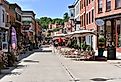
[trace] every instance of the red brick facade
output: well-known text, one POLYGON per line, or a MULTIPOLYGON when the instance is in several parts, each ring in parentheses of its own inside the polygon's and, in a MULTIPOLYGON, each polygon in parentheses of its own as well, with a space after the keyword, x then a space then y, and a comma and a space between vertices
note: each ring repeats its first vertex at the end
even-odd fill
POLYGON ((80 0, 81 5, 80 3, 81 8, 80 6, 81 10, 80 12, 81 22, 81 27, 84 27, 86 29, 91 29, 89 30, 95 29, 96 30, 95 22, 94 18, 95 20, 95 1, 93 0, 94 1, 90 0, 90 4, 89 1, 89 0, 88 1, 88 6, 87 4, 87 0, 80 0))
MULTIPOLYGON (((108 46, 108 45, 112 45, 116 48, 118 52, 121 52, 120 43, 120 31, 118 30, 121 30, 121 26, 120 28, 121 22, 120 23, 121 19, 121 0, 109 0, 109 2, 106 1, 108 0, 96 0, 95 4, 96 8, 96 13, 95 11, 96 15, 96 19, 102 19, 104 22, 104 27, 103 25, 104 29, 104 33, 105 31, 104 35, 106 39, 105 46, 106 50, 108 46), (112 34, 109 36, 107 35, 112 34), (99 2, 100 1, 102 2, 99 2), (119 2, 116 2, 117 1, 119 2)), ((100 28, 102 27, 98 27, 98 31, 100 31, 100 28)))
POLYGON ((116 5, 114 4, 116 4, 115 0, 111 0, 111 10, 110 11, 106 11, 106 0, 102 0, 102 13, 98 13, 98 0, 96 0, 95 4, 96 2, 96 18, 108 16, 113 15, 120 14, 121 12, 121 7, 120 9, 116 9, 116 5))

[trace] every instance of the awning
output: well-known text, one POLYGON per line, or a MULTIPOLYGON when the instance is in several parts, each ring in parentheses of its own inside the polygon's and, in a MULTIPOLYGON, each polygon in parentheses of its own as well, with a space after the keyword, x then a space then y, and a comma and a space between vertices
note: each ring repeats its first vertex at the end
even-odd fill
POLYGON ((67 35, 65 34, 61 33, 63 34, 59 34, 52 36, 55 37, 65 37, 67 35))
POLYGON ((73 35, 73 37, 86 36, 92 34, 92 35, 96 35, 96 33, 93 29, 92 31, 88 30, 80 30, 78 31, 70 32, 66 34, 58 34, 53 37, 53 38, 64 37, 72 37, 73 35))
POLYGON ((73 38, 74 37, 85 36, 92 34, 92 35, 96 35, 94 31, 86 30, 78 30, 80 31, 76 31, 72 33, 73 38))

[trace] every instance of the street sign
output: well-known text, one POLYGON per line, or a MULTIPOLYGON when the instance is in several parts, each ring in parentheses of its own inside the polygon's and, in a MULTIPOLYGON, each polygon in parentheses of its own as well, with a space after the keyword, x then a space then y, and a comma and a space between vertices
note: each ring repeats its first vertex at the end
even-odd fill
POLYGON ((96 25, 101 26, 105 25, 104 24, 104 21, 101 19, 97 19, 96 21, 96 25))

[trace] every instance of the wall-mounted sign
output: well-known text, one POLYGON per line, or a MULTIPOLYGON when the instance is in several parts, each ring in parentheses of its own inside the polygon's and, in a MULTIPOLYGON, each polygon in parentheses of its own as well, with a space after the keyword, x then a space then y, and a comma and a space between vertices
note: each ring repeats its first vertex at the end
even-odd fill
POLYGON ((105 25, 104 24, 104 21, 101 19, 97 19, 96 21, 96 25, 101 26, 105 25))

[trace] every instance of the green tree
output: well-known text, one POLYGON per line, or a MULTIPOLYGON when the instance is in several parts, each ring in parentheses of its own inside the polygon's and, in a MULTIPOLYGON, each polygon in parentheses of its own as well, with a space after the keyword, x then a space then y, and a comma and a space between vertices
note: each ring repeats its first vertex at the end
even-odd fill
POLYGON ((39 19, 35 19, 37 20, 37 22, 38 20, 41 25, 43 29, 48 29, 48 25, 51 24, 55 24, 56 23, 62 25, 64 25, 64 22, 67 21, 68 21, 69 17, 68 18, 68 13, 65 13, 64 15, 64 19, 59 18, 55 18, 53 19, 49 17, 42 17, 39 19))
POLYGON ((64 12, 63 18, 64 22, 67 22, 69 20, 69 16, 67 12, 65 14, 64 12))
POLYGON ((47 17, 41 17, 39 21, 39 22, 41 25, 43 29, 48 29, 49 22, 50 24, 52 21, 52 19, 47 17))
POLYGON ((56 24, 54 23, 60 24, 64 24, 64 23, 63 19, 59 18, 56 18, 52 20, 52 24, 56 24))

